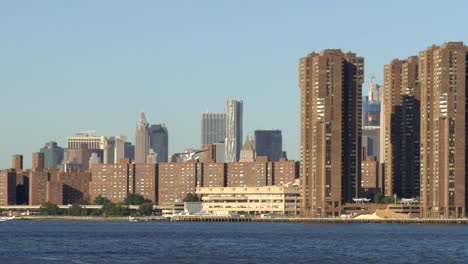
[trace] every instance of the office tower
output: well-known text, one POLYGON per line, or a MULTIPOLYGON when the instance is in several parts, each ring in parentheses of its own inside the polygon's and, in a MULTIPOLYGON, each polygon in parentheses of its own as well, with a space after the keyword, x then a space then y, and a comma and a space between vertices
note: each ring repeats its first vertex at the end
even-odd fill
POLYGON ((376 157, 377 161, 380 161, 380 126, 363 126, 362 131, 362 146, 366 148, 366 155, 362 157, 367 158, 367 155, 374 156, 376 157))
POLYGON ((115 137, 114 150, 114 163, 116 163, 120 162, 121 159, 126 158, 125 154, 126 148, 125 150, 126 137, 122 135, 115 137))
POLYGON ((226 103, 226 110, 225 108, 226 116, 226 125, 225 154, 225 158, 226 162, 233 162, 238 161, 240 156, 240 151, 242 146, 243 116, 243 101, 233 100, 235 99, 229 99, 226 103))
MULTIPOLYGON (((135 159, 135 145, 134 145, 130 142, 125 142, 124 152, 125 154, 125 159, 129 159, 130 161, 134 161, 135 159)), ((117 160, 116 163, 120 163, 120 160, 117 160)))
POLYGON ((337 49, 328 49, 318 53, 312 53, 305 57, 300 59, 299 72, 299 84, 301 92, 301 155, 302 209, 303 216, 322 217, 334 217, 340 214, 340 207, 343 203, 352 202, 352 198, 359 197, 361 166, 361 102, 362 86, 364 75, 364 59, 353 53, 344 53, 337 49))
POLYGON ((17 171, 19 171, 23 170, 23 156, 18 154, 12 156, 12 168, 17 171))
POLYGON ((101 162, 101 160, 97 154, 98 153, 93 152, 91 155, 91 157, 89 159, 89 167, 92 167, 94 163, 95 164, 100 164, 101 162))
POLYGON ((108 141, 107 137, 103 136, 96 136, 94 131, 86 131, 82 132, 78 132, 73 136, 67 138, 67 148, 65 156, 65 163, 76 163, 77 161, 81 162, 76 165, 80 165, 84 168, 88 169, 89 159, 92 152, 96 152, 103 161, 105 160, 108 152, 107 147, 108 141), (84 157, 76 157, 81 155, 84 150, 84 157), (78 150, 78 149, 82 149, 83 151, 78 150), (80 163, 84 162, 84 164, 80 163))
POLYGON ((64 158, 64 149, 59 146, 56 142, 53 141, 46 143, 44 147, 39 150, 44 154, 44 167, 47 168, 52 168, 56 169, 59 168, 64 158))
POLYGON ((44 153, 38 152, 36 152, 32 154, 32 170, 35 171, 40 171, 44 169, 44 153))
POLYGON ((107 143, 107 138, 103 136, 96 136, 94 131, 86 131, 82 132, 79 132, 74 135, 76 136, 67 137, 67 143, 68 149, 77 149, 81 147, 84 142, 87 145, 88 149, 99 149, 103 150, 105 146, 107 143))
POLYGON ((247 138, 241 150, 240 154, 240 158, 239 162, 251 162, 255 161, 255 152, 252 140, 250 136, 247 136, 247 138))
POLYGON ((102 163, 106 163, 104 164, 111 163, 115 163, 115 156, 114 158, 115 150, 115 144, 116 138, 112 136, 107 139, 105 146, 104 146, 102 163))
POLYGON ((410 57, 405 60, 395 60, 384 66, 384 81, 383 96, 384 108, 382 110, 384 113, 384 121, 381 126, 383 136, 383 140, 380 147, 384 149, 384 156, 379 158, 385 163, 385 196, 391 196, 396 195, 401 198, 414 198, 419 196, 420 188, 419 164, 420 148, 420 106, 421 92, 418 82, 418 61, 417 57, 410 57))
POLYGON ((467 201, 466 182, 467 173, 466 168, 466 135, 467 115, 466 111, 467 65, 468 47, 461 42, 449 42, 439 46, 431 46, 426 50, 419 53, 418 74, 421 93, 421 162, 420 166, 421 178, 421 213, 423 217, 465 217, 467 201))
POLYGON ((282 137, 281 130, 254 130, 254 139, 256 155, 259 156, 267 156, 269 160, 274 161, 278 161, 281 159, 283 150, 282 149, 282 137))
POLYGON ((375 78, 376 77, 372 76, 369 86, 369 94, 368 98, 371 103, 375 104, 380 102, 381 100, 382 95, 381 94, 381 86, 376 83, 375 82, 375 78))
POLYGON ((149 140, 149 126, 146 120, 145 114, 142 112, 140 116, 139 122, 137 124, 135 135, 135 162, 138 163, 144 163, 146 162, 146 158, 149 152, 150 141, 149 140))
POLYGON ((151 148, 150 148, 149 152, 146 158, 146 163, 149 164, 154 164, 158 163, 157 160, 158 154, 151 148))
POLYGON ((202 146, 209 144, 224 142, 226 135, 226 113, 202 113, 201 122, 201 142, 202 146))
POLYGON ((96 153, 99 157, 99 158, 103 156, 103 150, 101 149, 90 149, 88 148, 88 144, 82 142, 80 148, 70 148, 66 149, 64 161, 66 169, 64 170, 68 171, 70 168, 81 169, 86 170, 90 168, 89 163, 91 157, 93 153, 96 153))
POLYGON ((164 124, 159 124, 155 125, 151 125, 149 129, 149 136, 150 148, 152 148, 157 155, 157 161, 158 163, 163 162, 167 162, 168 160, 168 131, 164 124))

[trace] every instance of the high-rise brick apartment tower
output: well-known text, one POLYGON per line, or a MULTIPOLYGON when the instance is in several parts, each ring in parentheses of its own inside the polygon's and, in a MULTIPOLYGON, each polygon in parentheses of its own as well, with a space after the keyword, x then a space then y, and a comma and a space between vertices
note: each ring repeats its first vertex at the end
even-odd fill
POLYGON ((351 202, 353 197, 359 197, 361 165, 361 105, 362 85, 364 77, 364 59, 353 53, 345 53, 337 49, 328 49, 318 53, 312 53, 299 60, 299 84, 301 91, 301 163, 300 173, 302 189, 302 215, 308 217, 331 217, 339 215, 341 205, 346 202, 351 202))
POLYGON ((466 154, 467 118, 466 109, 467 65, 468 47, 461 42, 449 42, 439 46, 431 46, 426 50, 419 53, 419 79, 421 87, 421 163, 420 167, 421 177, 421 213, 423 217, 461 217, 466 215, 467 196, 466 191, 466 154))
POLYGON ((419 196, 420 182, 419 172, 420 168, 420 108, 421 92, 418 81, 418 57, 410 57, 405 60, 394 60, 384 66, 383 106, 381 111, 384 117, 381 124, 381 137, 383 141, 380 143, 384 156, 380 158, 385 165, 385 182, 384 191, 386 196, 391 196, 396 195, 401 198, 415 198, 419 196))

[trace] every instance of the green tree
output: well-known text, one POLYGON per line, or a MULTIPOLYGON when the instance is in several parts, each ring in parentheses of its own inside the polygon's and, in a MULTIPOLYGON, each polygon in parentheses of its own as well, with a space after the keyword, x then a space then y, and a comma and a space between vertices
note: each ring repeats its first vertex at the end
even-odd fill
POLYGON ((102 214, 105 216, 126 216, 130 215, 130 209, 126 206, 119 205, 112 203, 106 203, 105 205, 104 203, 102 210, 102 214))
POLYGON ((196 194, 188 193, 184 199, 182 200, 185 202, 200 202, 200 199, 196 194))
POLYGON ((124 200, 124 204, 129 205, 140 205, 144 203, 145 201, 144 197, 140 194, 129 194, 124 200))
POLYGON ((151 215, 152 211, 153 211, 153 207, 151 203, 145 202, 139 206, 138 211, 137 210, 138 215, 147 216, 147 215, 151 215))
POLYGON ((374 200, 373 198, 374 203, 380 203, 378 204, 385 203, 385 196, 381 193, 376 193, 374 196, 374 200))
POLYGON ((69 215, 74 216, 79 216, 83 215, 84 210, 81 206, 77 204, 73 204, 69 209, 69 215))
POLYGON ((94 204, 99 205, 104 205, 111 202, 110 201, 110 200, 106 198, 101 196, 102 195, 100 195, 96 197, 94 201, 94 204))
POLYGON ((43 203, 40 208, 40 214, 43 215, 58 215, 59 213, 59 209, 57 205, 50 202, 45 202, 47 203, 43 203))

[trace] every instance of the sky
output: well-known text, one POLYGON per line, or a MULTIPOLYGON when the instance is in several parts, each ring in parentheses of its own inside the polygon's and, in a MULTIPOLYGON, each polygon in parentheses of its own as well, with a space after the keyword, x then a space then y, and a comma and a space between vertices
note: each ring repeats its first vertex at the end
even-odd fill
POLYGON ((95 130, 97 135, 109 136, 123 134, 133 141, 135 129, 141 111, 145 111, 149 124, 165 123, 169 132, 169 153, 200 147, 200 119, 203 112, 223 112, 226 99, 233 98, 244 101, 244 138, 257 129, 281 129, 283 134, 283 148, 291 159, 299 159, 300 129, 300 94, 298 84, 298 59, 313 51, 335 48, 354 52, 365 58, 365 71, 367 81, 373 73, 377 82, 382 82, 383 66, 395 58, 406 58, 434 44, 439 45, 448 41, 468 41, 467 15, 468 1, 370 1, 243 1, 144 1, 92 0, 70 1, 0 1, 0 168, 10 168, 12 154, 24 154, 25 168, 31 168, 31 153, 38 151, 47 141, 55 141, 66 147, 66 137, 83 130, 95 130))

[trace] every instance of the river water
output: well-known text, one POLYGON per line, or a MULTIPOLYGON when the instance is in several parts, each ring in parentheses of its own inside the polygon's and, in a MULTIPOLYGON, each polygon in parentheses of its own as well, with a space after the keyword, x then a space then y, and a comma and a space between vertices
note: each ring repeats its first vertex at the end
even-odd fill
POLYGON ((247 223, 153 222, 56 221, 9 221, 0 223, 0 263, 166 263, 468 263, 468 226, 462 225, 373 224, 308 224, 286 223, 247 223))

